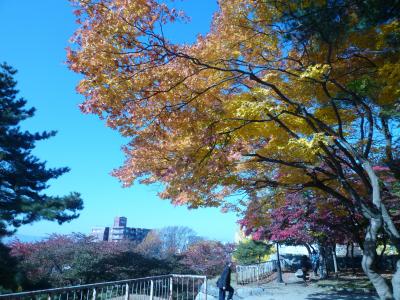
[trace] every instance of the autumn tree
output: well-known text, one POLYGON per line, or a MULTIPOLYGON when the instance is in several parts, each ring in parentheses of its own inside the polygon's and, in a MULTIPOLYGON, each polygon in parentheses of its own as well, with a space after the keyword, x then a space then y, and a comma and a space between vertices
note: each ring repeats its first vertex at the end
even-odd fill
POLYGON ((336 244, 358 243, 362 248, 363 244, 363 234, 367 224, 360 214, 351 215, 347 210, 336 198, 321 198, 308 192, 289 192, 282 191, 282 195, 277 195, 275 190, 274 199, 283 197, 278 206, 271 202, 270 195, 268 196, 251 198, 242 218, 239 222, 244 233, 256 240, 277 242, 281 244, 292 245, 301 245, 305 246, 311 255, 312 250, 317 250, 313 247, 317 244, 321 259, 322 273, 319 275, 323 278, 328 276, 327 262, 330 256, 336 261, 336 244))
MULTIPOLYGON (((399 89, 399 1, 293 1, 219 0, 219 10, 214 16, 210 32, 190 45, 172 43, 162 29, 165 24, 184 18, 182 14, 154 0, 131 1, 113 0, 75 0, 77 20, 81 25, 75 35, 73 48, 67 52, 70 68, 84 76, 77 89, 87 99, 80 108, 87 113, 94 113, 107 120, 107 124, 131 140, 124 150, 127 158, 125 164, 114 173, 128 187, 138 178, 145 183, 161 182, 165 188, 159 195, 173 202, 194 208, 204 206, 223 206, 235 209, 248 203, 230 195, 280 188, 289 191, 311 191, 323 199, 333 197, 346 207, 348 215, 361 214, 368 224, 364 234, 364 249, 362 267, 382 299, 400 299, 400 260, 390 286, 373 268, 378 234, 383 229, 393 245, 400 250, 399 224, 394 220, 399 201, 393 188, 399 177, 398 140, 396 130, 399 124, 398 111, 399 89), (385 182, 376 169, 380 166, 386 167, 391 180, 385 182)), ((280 199, 270 199, 279 204, 280 199)))
POLYGON ((197 274, 211 276, 216 276, 222 272, 225 265, 225 262, 230 260, 234 248, 234 244, 224 244, 218 241, 203 240, 205 241, 200 241, 189 246, 187 250, 182 254, 183 258, 182 263, 197 274))
POLYGON ((44 240, 31 243, 26 243, 16 240, 11 243, 11 256, 18 261, 17 267, 19 284, 24 290, 43 288, 47 288, 105 281, 112 281, 146 276, 167 274, 176 267, 165 261, 145 256, 135 250, 135 245, 128 242, 113 243, 96 241, 93 237, 80 234, 70 235, 53 235, 44 240))
POLYGON ((17 239, 10 244, 11 250, 11 254, 18 262, 18 285, 25 289, 32 289, 49 288, 55 286, 72 284, 64 278, 65 273, 68 272, 73 255, 72 250, 74 246, 74 242, 72 237, 61 235, 53 235, 42 241, 34 242, 22 242, 17 239))
POLYGON ((147 257, 157 258, 161 258, 164 256, 163 253, 163 248, 162 241, 160 235, 157 230, 151 230, 146 236, 137 246, 135 250, 139 253, 147 257))
POLYGON ((35 142, 47 139, 55 135, 55 132, 31 133, 27 131, 21 131, 20 122, 34 115, 34 108, 25 109, 26 101, 22 98, 18 98, 18 92, 16 88, 16 82, 13 78, 16 72, 13 68, 6 64, 0 64, 0 71, 0 237, 13 233, 19 226, 43 219, 56 221, 60 224, 73 220, 79 216, 78 212, 84 207, 79 194, 75 192, 65 196, 49 196, 43 192, 48 186, 48 181, 57 178, 70 170, 66 168, 55 168, 49 169, 36 157, 30 153, 35 146, 35 142))
POLYGON ((254 239, 259 240, 265 239, 290 244, 302 244, 308 247, 312 244, 319 244, 323 243, 334 244, 341 244, 351 241, 363 245, 363 233, 365 230, 365 222, 360 214, 351 215, 346 208, 340 201, 335 198, 321 198, 309 192, 289 192, 283 191, 281 195, 274 194, 272 198, 280 200, 278 206, 271 202, 271 198, 264 198, 260 197, 254 198, 249 202, 244 213, 243 217, 239 222, 246 235, 252 235, 254 239))

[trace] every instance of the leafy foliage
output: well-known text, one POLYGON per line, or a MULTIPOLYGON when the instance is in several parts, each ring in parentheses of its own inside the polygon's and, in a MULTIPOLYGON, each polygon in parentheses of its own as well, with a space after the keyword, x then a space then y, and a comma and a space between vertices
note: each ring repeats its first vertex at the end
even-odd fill
POLYGON ((313 244, 326 245, 345 244, 349 242, 354 242, 360 244, 362 248, 363 235, 366 225, 361 215, 356 213, 352 213, 335 198, 320 199, 317 195, 313 195, 308 192, 292 192, 290 193, 283 193, 280 205, 275 207, 269 204, 268 199, 258 197, 252 200, 249 204, 242 218, 239 222, 246 235, 251 235, 254 240, 262 240, 275 241, 289 245, 305 245, 313 244))
POLYGON ((144 256, 136 251, 134 244, 127 242, 97 242, 92 237, 77 234, 73 235, 53 235, 43 241, 32 243, 23 243, 17 240, 12 243, 12 255, 18 260, 19 284, 25 290, 29 289, 46 288, 105 281, 109 281, 170 273, 175 266, 166 261, 144 256))
POLYGON ((0 243, 0 294, 13 289, 15 289, 15 281, 17 261, 12 257, 11 257, 10 253, 11 249, 8 247, 0 243))
POLYGON ((182 263, 188 267, 191 270, 198 274, 214 277, 222 272, 226 262, 230 257, 234 247, 232 244, 222 244, 221 242, 204 240, 193 244, 183 253, 183 258, 182 263))
POLYGON ((25 109, 26 100, 17 97, 16 82, 13 77, 16 72, 13 68, 3 63, 0 67, 0 237, 12 233, 19 226, 43 219, 48 220, 55 220, 60 224, 79 217, 78 211, 84 208, 79 193, 73 192, 66 196, 59 197, 46 195, 42 192, 48 187, 47 183, 50 179, 54 179, 69 171, 69 168, 59 168, 47 169, 44 163, 30 153, 35 145, 36 141, 44 140, 55 135, 55 132, 32 133, 20 130, 19 123, 24 120, 33 116, 35 109, 25 109))
MULTIPOLYGON (((84 76, 77 88, 86 100, 81 107, 83 112, 96 114, 107 120, 107 124, 131 140, 124 150, 127 158, 124 165, 114 173, 127 187, 139 179, 145 183, 161 182, 164 189, 160 196, 177 204, 191 207, 214 206, 237 210, 251 205, 252 198, 271 190, 267 205, 273 210, 285 206, 285 193, 305 192, 315 198, 312 205, 325 213, 332 212, 332 219, 346 211, 346 226, 356 226, 362 231, 365 227, 358 224, 360 215, 367 226, 363 266, 382 299, 392 297, 393 291, 372 268, 379 231, 384 230, 396 248, 400 249, 400 228, 396 221, 399 202, 392 181, 398 181, 400 168, 398 131, 399 119, 386 113, 399 110, 400 50, 398 40, 400 32, 399 1, 296 1, 221 0, 209 33, 189 45, 171 42, 159 28, 185 17, 175 10, 154 0, 131 1, 115 0, 76 1, 78 20, 81 25, 74 35, 74 47, 67 52, 70 68, 84 76), (248 195, 242 201, 230 196, 238 193, 248 195), (386 175, 374 169, 380 166, 388 168, 386 175)), ((400 274, 393 277, 393 288, 400 286, 400 274)), ((297 215, 303 208, 292 203, 294 207, 297 215)), ((316 220, 319 226, 325 226, 321 220, 316 220)), ((270 224, 275 220, 267 219, 265 223, 270 224)))
POLYGON ((267 260, 269 255, 271 254, 272 246, 260 241, 256 241, 252 239, 247 240, 245 239, 238 244, 233 254, 235 261, 239 264, 247 265, 252 264, 257 264, 267 260))
POLYGON ((158 231, 156 230, 151 230, 146 236, 143 241, 138 244, 136 248, 137 252, 147 257, 157 258, 161 258, 164 257, 162 241, 158 231))
MULTIPOLYGON (((397 57, 397 48, 387 52, 389 36, 399 31, 393 1, 379 8, 374 1, 338 4, 325 2, 221 1, 210 34, 201 37, 192 45, 171 44, 155 28, 181 17, 178 12, 154 1, 76 1, 78 18, 83 25, 75 34, 75 49, 68 52, 70 68, 85 75, 77 90, 87 98, 81 110, 107 118, 107 124, 133 140, 126 148, 127 162, 115 174, 128 186, 138 178, 147 183, 159 181, 166 186, 160 197, 171 199, 173 203, 191 207, 224 205, 228 208, 238 208, 237 203, 230 203, 227 196, 237 192, 249 192, 278 186, 287 189, 308 189, 324 197, 328 194, 353 206, 361 205, 359 201, 371 206, 369 178, 363 168, 362 163, 391 162, 383 153, 385 134, 379 123, 381 112, 397 105, 394 61, 397 57), (376 13, 373 17, 364 13, 369 5, 376 13), (359 36, 370 36, 367 40, 359 36)), ((397 145, 392 142, 390 151, 397 156, 397 145)), ((390 119, 390 132, 397 124, 397 119, 390 119)))

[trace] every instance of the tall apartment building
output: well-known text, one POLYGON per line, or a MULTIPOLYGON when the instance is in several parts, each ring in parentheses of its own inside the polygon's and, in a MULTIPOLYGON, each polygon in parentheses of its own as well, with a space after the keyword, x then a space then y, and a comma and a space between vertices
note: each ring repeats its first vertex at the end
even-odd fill
POLYGON ((99 240, 105 241, 116 242, 126 240, 136 241, 139 242, 143 240, 147 235, 150 231, 150 229, 138 228, 127 227, 127 217, 115 217, 113 226, 111 228, 107 227, 98 227, 92 229, 92 235, 95 236, 99 240))
POLYGON ((114 226, 112 227, 126 227, 127 225, 127 218, 125 217, 115 217, 114 220, 114 226))
POLYGON ((109 233, 110 229, 109 227, 94 227, 96 228, 92 228, 92 230, 91 235, 95 237, 96 240, 101 241, 108 241, 109 237, 109 233))

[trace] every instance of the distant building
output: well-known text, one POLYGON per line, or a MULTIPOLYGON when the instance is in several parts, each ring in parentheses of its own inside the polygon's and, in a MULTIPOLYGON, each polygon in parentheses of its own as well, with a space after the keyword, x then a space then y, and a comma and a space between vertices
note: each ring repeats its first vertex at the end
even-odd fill
POLYGON ((96 237, 97 240, 104 241, 116 242, 126 240, 141 242, 147 235, 150 231, 150 229, 138 228, 127 227, 127 217, 114 217, 114 223, 112 227, 97 227, 92 229, 92 235, 96 237))
POLYGON ((95 237, 97 241, 108 241, 109 237, 110 228, 108 227, 94 227, 96 228, 92 228, 92 230, 91 235, 95 237))
POLYGON ((115 217, 114 220, 114 226, 112 227, 126 227, 127 225, 127 218, 125 217, 115 217))
POLYGON ((149 229, 138 228, 122 227, 113 227, 111 230, 109 237, 109 241, 113 241, 113 242, 125 240, 137 241, 139 242, 143 240, 147 235, 150 231, 149 229))

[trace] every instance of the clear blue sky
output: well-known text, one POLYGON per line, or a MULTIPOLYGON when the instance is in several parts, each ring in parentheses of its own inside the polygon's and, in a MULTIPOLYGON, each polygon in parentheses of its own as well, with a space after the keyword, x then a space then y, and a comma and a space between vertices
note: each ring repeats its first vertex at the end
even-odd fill
MULTIPOLYGON (((39 222, 21 227, 17 234, 33 236, 43 236, 50 233, 90 232, 92 226, 111 225, 114 216, 121 215, 128 217, 128 226, 152 228, 174 225, 190 226, 200 235, 226 241, 232 240, 236 229, 236 216, 232 214, 223 214, 217 209, 207 209, 189 210, 184 207, 175 207, 167 201, 160 200, 157 196, 157 186, 136 185, 127 189, 122 188, 117 179, 109 175, 112 169, 121 165, 124 158, 120 148, 125 141, 115 132, 105 126, 103 122, 91 115, 82 115, 77 106, 84 99, 74 91, 80 77, 68 70, 65 64, 65 48, 76 26, 72 12, 72 8, 67 0, 0 0, 0 61, 6 61, 18 70, 17 78, 20 95, 27 99, 29 105, 37 108, 36 117, 24 122, 23 126, 31 131, 58 130, 57 136, 37 144, 34 154, 47 162, 49 167, 69 166, 72 172, 50 182, 49 194, 62 195, 72 191, 79 191, 84 199, 85 207, 78 219, 61 226, 52 222, 39 222)), ((216 0, 188 0, 174 2, 183 8, 192 19, 191 24, 181 24, 168 30, 176 41, 192 42, 198 33, 205 33, 209 28, 211 17, 217 7, 216 0)))

